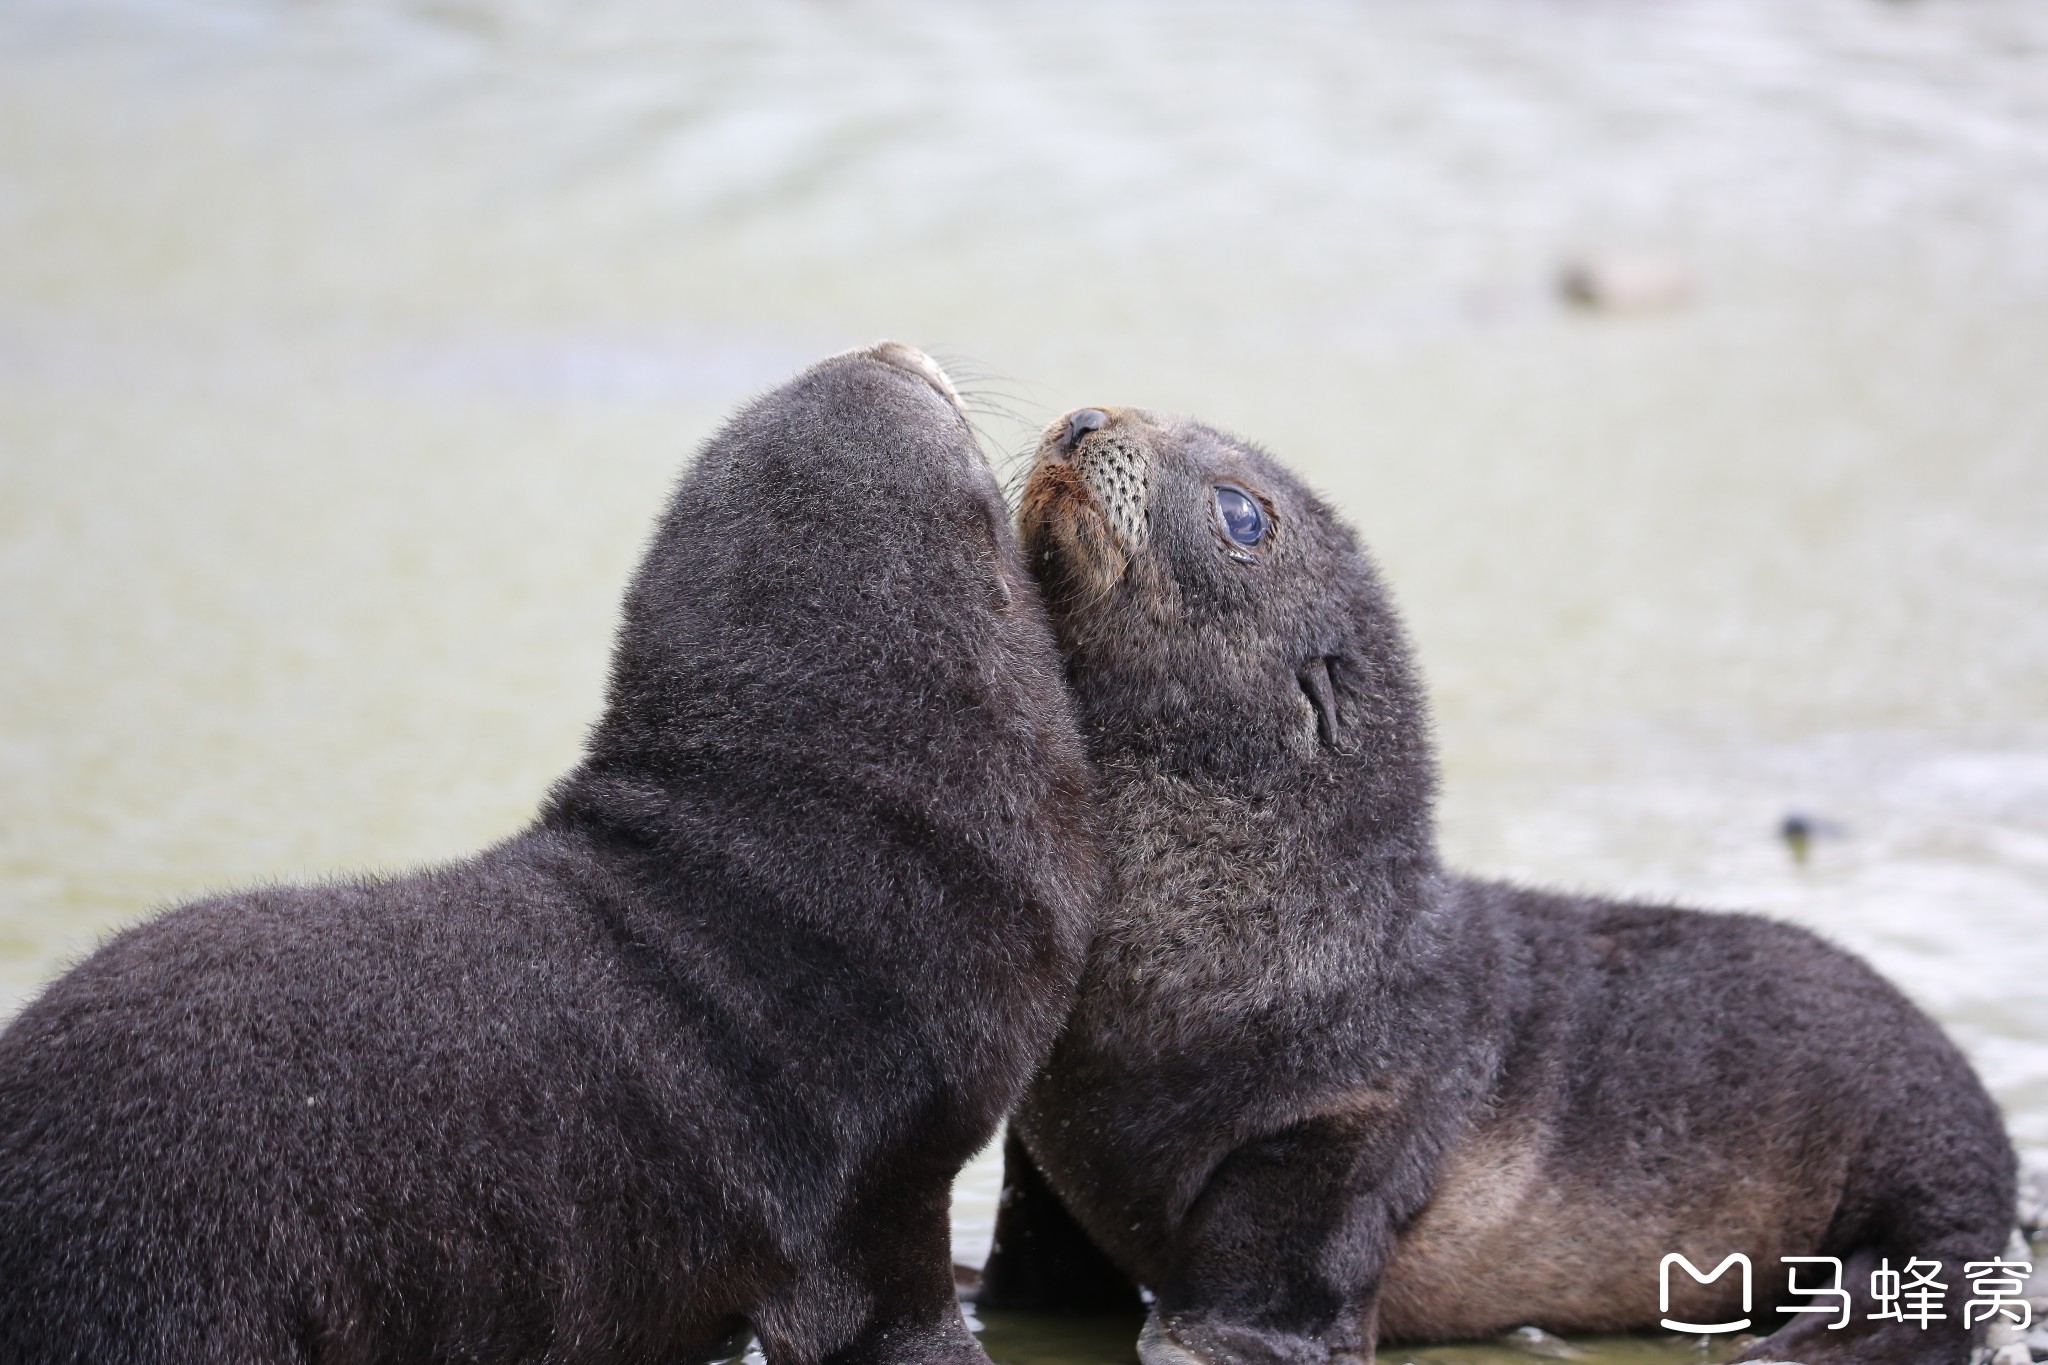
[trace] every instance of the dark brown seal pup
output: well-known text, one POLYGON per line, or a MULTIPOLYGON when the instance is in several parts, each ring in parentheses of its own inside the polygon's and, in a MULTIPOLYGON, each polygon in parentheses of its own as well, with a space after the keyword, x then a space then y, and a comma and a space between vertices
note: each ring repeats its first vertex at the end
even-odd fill
POLYGON ((886 344, 825 362, 739 412, 685 474, 627 597, 604 718, 531 830, 473 859, 411 877, 253 891, 183 907, 117 937, 28 1006, 0 1039, 0 1361, 217 1365, 281 1362, 680 1362, 751 1326, 772 1362, 986 1361, 958 1313, 948 1251, 949 1181, 1012 1106, 1063 1017, 1092 926, 1096 871, 1084 801, 1090 784, 1053 644, 995 484, 942 373, 914 349, 886 344))
MULTIPOLYGON (((1801 930, 1755 917, 1550 895, 1446 876, 1433 833, 1434 767, 1422 692, 1395 614, 1349 529, 1269 456, 1209 428, 1140 412, 1089 410, 1057 423, 1042 443, 1020 515, 1026 551, 1044 587, 1103 792, 1112 884, 1072 1018, 1012 1124, 1011 1167, 983 1296, 989 1306, 1130 1301, 1134 1281, 1155 1295, 1140 1353, 1149 1363, 1371 1360, 1376 1340, 1480 1338, 1525 1324, 1577 1333, 1750 1318, 1769 1337, 1748 1355, 1805 1361, 1965 1361, 1965 1263, 1996 1258, 2011 1232, 2014 1160, 1997 1112, 1963 1058, 1923 1014, 1858 960, 1801 930), (1870 1271, 1939 1259, 1943 1321, 1871 1321, 1870 1271), (1839 1257, 1856 1312, 1838 1331, 1835 1314, 1786 1315, 1786 1255, 1839 1257), (1734 1268, 1704 1289, 1676 1266, 1669 1309, 1658 1302, 1662 1258, 1679 1252, 1706 1274, 1733 1251, 1753 1258, 1754 1311, 1743 1312, 1734 1268)), ((1803 1264, 1801 1288, 1826 1284, 1826 1266, 1803 1264)))

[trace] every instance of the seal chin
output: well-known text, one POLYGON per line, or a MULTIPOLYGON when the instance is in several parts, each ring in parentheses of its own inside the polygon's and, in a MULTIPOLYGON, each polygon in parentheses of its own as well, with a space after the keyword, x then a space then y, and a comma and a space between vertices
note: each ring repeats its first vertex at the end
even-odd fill
POLYGON ((872 359, 916 376, 930 385, 963 419, 966 414, 965 405, 953 383, 940 365, 920 349, 898 341, 885 339, 843 352, 830 359, 857 358, 872 359))

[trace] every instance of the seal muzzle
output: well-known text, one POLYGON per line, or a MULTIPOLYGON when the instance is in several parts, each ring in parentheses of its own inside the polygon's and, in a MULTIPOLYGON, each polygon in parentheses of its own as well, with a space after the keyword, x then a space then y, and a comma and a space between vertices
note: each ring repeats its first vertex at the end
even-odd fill
POLYGON ((1089 408, 1076 409, 1051 423, 1043 433, 1019 513, 1020 535, 1042 578, 1066 590, 1081 589, 1084 597, 1096 597, 1112 588, 1149 541, 1150 453, 1137 416, 1128 410, 1089 408))

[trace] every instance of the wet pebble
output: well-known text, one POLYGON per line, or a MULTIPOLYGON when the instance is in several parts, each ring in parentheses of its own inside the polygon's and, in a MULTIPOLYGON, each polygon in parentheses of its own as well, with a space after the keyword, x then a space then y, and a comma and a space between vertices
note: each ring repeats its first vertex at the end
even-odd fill
POLYGON ((1689 274, 1678 263, 1657 257, 1619 254, 1587 257, 1568 263, 1560 274, 1559 290, 1567 302, 1588 310, 1616 314, 1635 314, 1668 311, 1689 302, 1693 288, 1689 274))
POLYGON ((2035 1249, 2022 1242, 2020 1251, 2007 1253, 2006 1259, 2018 1259, 2031 1264, 2031 1275, 2020 1297, 2031 1307, 2033 1321, 2032 1328, 2037 1333, 2048 1333, 2048 1253, 2048 1247, 2035 1249))
POLYGON ((2038 1166, 2029 1166, 2021 1171, 2018 1189, 2018 1224, 2030 1236, 2048 1229, 2048 1170, 2038 1166))
POLYGON ((1523 1326, 1506 1335, 1502 1341, 1529 1354, 1552 1359, 1568 1360, 1582 1358, 1586 1353, 1560 1338, 1533 1326, 1523 1326))

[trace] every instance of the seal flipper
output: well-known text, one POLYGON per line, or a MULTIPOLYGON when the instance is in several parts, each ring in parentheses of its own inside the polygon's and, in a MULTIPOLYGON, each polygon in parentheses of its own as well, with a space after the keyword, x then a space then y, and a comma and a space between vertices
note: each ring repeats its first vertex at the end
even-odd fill
POLYGON ((1005 1136, 1004 1177, 993 1243, 974 1302, 983 1309, 1026 1309, 1075 1312, 1138 1311, 1143 1307, 1136 1286, 1090 1239, 1043 1177, 1014 1130, 1005 1136))
POLYGON ((1238 1147, 1222 1160, 1180 1228, 1174 1271, 1159 1289, 1139 1352, 1144 1365, 1318 1365, 1373 1358, 1381 1281, 1393 1246, 1395 1229, 1423 1199, 1415 1177, 1423 1164, 1398 1136, 1380 1134, 1369 1116, 1338 1112, 1314 1116, 1238 1147))

